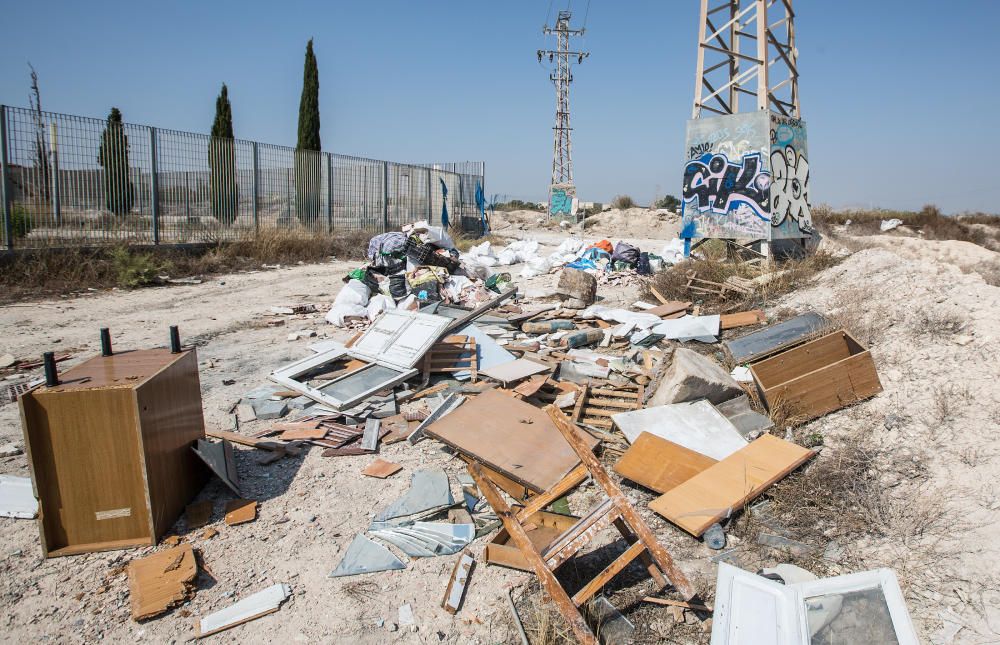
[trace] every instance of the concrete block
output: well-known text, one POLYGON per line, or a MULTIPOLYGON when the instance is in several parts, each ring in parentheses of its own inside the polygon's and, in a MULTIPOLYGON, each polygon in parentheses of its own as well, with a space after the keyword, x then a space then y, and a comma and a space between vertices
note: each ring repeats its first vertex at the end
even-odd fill
POLYGON ((725 369, 710 359, 692 350, 681 348, 675 350, 672 364, 668 368, 655 392, 647 404, 648 407, 692 401, 705 398, 714 404, 721 403, 744 393, 740 386, 725 369))
POLYGON ((577 308, 584 308, 594 303, 597 291, 597 281, 594 276, 584 271, 567 268, 562 271, 556 290, 557 294, 564 297, 566 306, 577 308))
POLYGON ((288 404, 284 401, 274 401, 266 399, 259 399, 252 402, 254 412, 257 419, 265 420, 281 418, 288 412, 288 404))

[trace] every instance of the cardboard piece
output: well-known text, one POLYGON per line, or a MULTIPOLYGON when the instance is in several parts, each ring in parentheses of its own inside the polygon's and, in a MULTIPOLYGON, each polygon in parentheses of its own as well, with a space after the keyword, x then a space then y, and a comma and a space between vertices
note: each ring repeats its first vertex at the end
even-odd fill
POLYGON ((401 465, 380 458, 379 457, 362 470, 362 474, 367 476, 384 479, 394 474, 402 469, 401 465))
POLYGON ((714 459, 647 432, 643 432, 613 467, 618 474, 645 487, 662 494, 680 485, 718 462, 714 459))
POLYGON ((714 523, 727 517, 760 494, 768 487, 814 456, 815 452, 770 435, 764 435, 742 449, 701 472, 648 504, 651 509, 698 538, 714 523))
POLYGON ((225 518, 226 524, 232 526, 246 523, 254 521, 257 517, 257 511, 258 503, 254 500, 237 499, 229 501, 226 505, 225 510, 225 518))
POLYGON ((137 621, 164 613, 170 608, 186 601, 195 593, 194 581, 199 571, 191 544, 183 544, 176 547, 163 550, 146 557, 130 561, 127 568, 132 618, 137 621))
MULTIPOLYGON (((453 412, 425 428, 425 433, 535 492, 542 492, 552 487, 580 463, 579 458, 554 425, 548 415, 536 407, 495 390, 490 390, 480 394, 453 412)), ((590 450, 599 442, 588 434, 586 440, 590 450)))

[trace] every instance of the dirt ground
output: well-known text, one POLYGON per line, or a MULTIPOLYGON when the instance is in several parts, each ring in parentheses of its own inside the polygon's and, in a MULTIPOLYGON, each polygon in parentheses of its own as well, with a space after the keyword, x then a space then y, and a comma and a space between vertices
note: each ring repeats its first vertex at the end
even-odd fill
MULTIPOLYGON (((845 544, 823 564, 823 573, 844 573, 884 566, 896 569, 922 642, 988 643, 1000 641, 1000 489, 995 435, 1000 425, 1000 326, 1000 288, 987 285, 974 269, 996 253, 965 243, 878 238, 785 299, 776 309, 829 311, 870 345, 885 391, 874 399, 816 420, 797 431, 822 435, 821 459, 835 459, 840 445, 865 432, 895 457, 880 468, 897 499, 868 538, 845 544)), ((365 478, 359 472, 373 457, 322 458, 320 449, 263 466, 256 450, 237 447, 237 467, 247 495, 261 502, 257 521, 231 528, 222 521, 222 505, 233 496, 219 481, 211 481, 197 498, 216 501, 211 525, 219 535, 207 541, 178 522, 173 531, 200 550, 205 567, 193 600, 165 615, 140 624, 130 618, 127 580, 120 566, 155 549, 138 549, 43 560, 34 521, 0 518, 0 554, 5 574, 0 582, 5 640, 67 642, 181 642, 193 639, 193 620, 275 583, 289 583, 294 595, 278 612, 229 631, 222 637, 240 642, 461 643, 518 643, 503 596, 511 586, 523 593, 534 576, 478 563, 457 617, 439 607, 456 556, 408 560, 406 570, 335 579, 327 578, 355 534, 366 528, 374 514, 407 490, 411 473, 423 467, 443 467, 449 474, 454 494, 461 497, 455 476, 463 467, 431 440, 412 446, 405 442, 383 447, 381 456, 405 467, 387 481, 365 478), (417 625, 398 627, 398 607, 410 603, 417 625)), ((287 317, 284 327, 263 327, 270 306, 297 303, 329 304, 342 285, 341 278, 354 264, 340 262, 230 275, 198 285, 111 292, 0 307, 0 352, 29 360, 51 350, 74 354, 63 368, 99 352, 98 328, 109 326, 118 349, 167 345, 167 326, 179 325, 184 343, 197 345, 206 422, 212 428, 231 429, 230 408, 243 394, 266 382, 270 370, 311 353, 306 346, 317 339, 286 340, 291 331, 314 328, 320 336, 345 340, 350 334, 326 324, 320 314, 287 317)), ((650 493, 627 485, 628 495, 695 585, 711 599, 716 569, 712 551, 646 509, 650 493)), ((634 602, 638 593, 626 586, 635 575, 613 588, 609 596, 637 625, 636 642, 708 643, 701 624, 675 625, 664 608, 634 602)), ((790 560, 788 556, 730 538, 731 561, 750 569, 790 560)), ((552 248, 567 236, 565 230, 493 225, 498 236, 535 238, 552 248)), ((16 404, 0 406, 0 443, 23 444, 16 404)), ((627 240, 655 253, 676 233, 676 222, 664 222, 650 240, 639 231, 627 240)), ((628 304, 636 299, 636 284, 598 289, 608 304, 628 304)), ((531 298, 543 295, 555 285, 554 274, 522 281, 514 279, 531 298)), ((0 474, 29 475, 25 455, 0 458, 0 474)), ((573 512, 584 512, 594 491, 586 486, 570 500, 573 512)), ((621 238, 597 228, 584 236, 621 238)), ((261 430, 269 421, 254 421, 242 431, 261 430)), ((479 558, 486 540, 480 538, 470 549, 479 558)), ((520 609, 541 601, 529 594, 520 609)), ((825 242, 837 249, 850 240, 825 242)), ((829 554, 829 542, 813 545, 829 554)))

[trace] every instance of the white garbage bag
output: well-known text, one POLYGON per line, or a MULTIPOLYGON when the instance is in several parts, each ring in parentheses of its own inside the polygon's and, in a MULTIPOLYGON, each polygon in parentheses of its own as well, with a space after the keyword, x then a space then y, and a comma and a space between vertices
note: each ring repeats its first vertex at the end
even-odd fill
POLYGON ((389 296, 381 294, 377 294, 370 299, 366 308, 369 320, 374 321, 382 312, 397 308, 395 300, 389 296))
POLYGON ((351 279, 337 295, 331 308, 325 318, 328 323, 341 327, 345 326, 345 317, 367 317, 368 313, 367 307, 370 297, 370 290, 365 284, 357 280, 351 279))

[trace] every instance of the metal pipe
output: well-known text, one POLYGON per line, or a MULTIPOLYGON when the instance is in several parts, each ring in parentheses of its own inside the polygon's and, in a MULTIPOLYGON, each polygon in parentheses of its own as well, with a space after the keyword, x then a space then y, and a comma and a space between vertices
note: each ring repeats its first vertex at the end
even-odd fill
POLYGON ((100 328, 100 337, 102 356, 108 357, 113 355, 112 346, 109 328, 100 328))
POLYGON ((169 326, 170 338, 170 343, 171 353, 178 353, 182 352, 180 339, 178 326, 169 326))
POLYGON ((43 358, 46 386, 53 387, 59 385, 58 373, 54 353, 52 352, 46 352, 43 354, 43 358))

